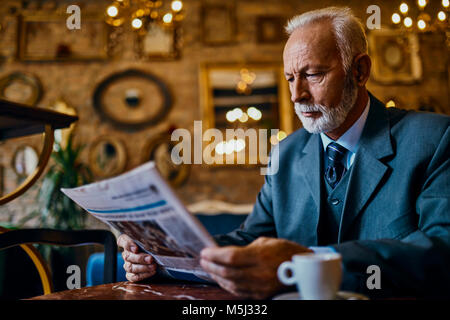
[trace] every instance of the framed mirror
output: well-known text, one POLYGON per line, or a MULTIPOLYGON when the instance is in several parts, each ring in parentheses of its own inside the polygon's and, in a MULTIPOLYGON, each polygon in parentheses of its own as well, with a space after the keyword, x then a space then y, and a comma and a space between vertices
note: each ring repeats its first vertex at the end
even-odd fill
POLYGON ((15 102, 24 104, 32 106, 36 105, 39 101, 42 95, 42 86, 39 78, 34 75, 29 73, 19 72, 13 72, 1 78, 0 79, 0 98, 15 102))
POLYGON ((111 29, 105 22, 103 16, 91 15, 83 15, 82 24, 83 27, 75 32, 65 27, 60 27, 66 25, 67 16, 58 14, 39 14, 33 15, 25 14, 19 16, 18 45, 18 58, 22 61, 83 61, 104 60, 108 59, 108 46, 109 36, 111 29))
POLYGON ((34 172, 37 167, 39 159, 39 155, 34 147, 27 145, 20 145, 15 151, 13 155, 12 160, 11 167, 12 165, 13 170, 19 178, 25 178, 34 172))
POLYGON ((180 42, 179 29, 173 26, 168 26, 155 23, 150 23, 146 29, 141 32, 137 33, 137 44, 138 52, 140 57, 149 60, 170 60, 178 58, 180 54, 180 42))
POLYGON ((125 145, 117 138, 109 136, 101 136, 94 141, 90 147, 89 152, 89 164, 90 168, 96 177, 101 178, 105 178, 114 176, 123 172, 127 163, 127 157, 125 145))
POLYGON ((150 161, 154 161, 158 170, 163 178, 164 178, 169 182, 172 187, 177 187, 182 185, 188 178, 190 171, 190 165, 182 163, 178 165, 174 164, 171 158, 172 150, 177 143, 178 142, 171 141, 171 134, 168 132, 163 132, 148 140, 144 146, 141 161, 143 163, 150 161))
POLYGON ((220 4, 203 4, 201 10, 201 20, 202 40, 205 45, 215 46, 220 45, 228 45, 234 43, 236 40, 237 28, 236 7, 232 4, 224 2, 220 4))
POLYGON ((93 98, 93 105, 100 115, 121 128, 133 130, 141 129, 150 125, 155 124, 162 120, 168 113, 172 105, 172 98, 168 86, 160 79, 152 74, 135 69, 129 69, 124 71, 112 74, 98 84, 95 90, 93 98))
POLYGON ((422 64, 419 53, 419 39, 417 34, 413 33, 405 33, 400 30, 395 30, 383 28, 378 30, 371 30, 368 34, 368 39, 369 49, 372 59, 372 67, 371 76, 373 80, 381 84, 411 84, 418 83, 422 78, 423 71, 422 64))
POLYGON ((243 63, 239 64, 206 64, 202 66, 200 87, 202 100, 201 102, 203 118, 203 131, 214 128, 223 133, 224 140, 214 146, 210 159, 214 164, 231 163, 249 165, 266 164, 267 156, 271 146, 276 144, 293 131, 294 125, 294 113, 290 98, 288 84, 283 75, 283 67, 281 63, 243 63), (249 133, 248 129, 255 129, 258 142, 251 142, 248 137, 230 140, 225 137, 228 129, 241 129, 249 133), (257 144, 259 149, 256 153, 250 148, 257 144), (281 130, 273 137, 272 129, 281 130), (258 151, 265 145, 267 152, 258 151), (267 136, 261 136, 259 132, 266 132, 267 136), (267 142, 262 142, 263 138, 267 142))

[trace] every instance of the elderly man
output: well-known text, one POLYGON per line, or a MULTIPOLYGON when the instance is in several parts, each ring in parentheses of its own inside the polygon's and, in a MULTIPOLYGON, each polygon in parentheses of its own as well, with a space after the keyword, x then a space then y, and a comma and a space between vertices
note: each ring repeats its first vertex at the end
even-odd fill
MULTIPOLYGON (((221 247, 204 249, 201 253, 201 265, 223 288, 243 297, 266 298, 283 289, 276 276, 276 271, 281 262, 291 259, 292 255, 308 252, 337 251, 343 256, 344 274, 342 289, 384 296, 397 295, 448 295, 450 282, 450 117, 391 108, 386 107, 366 90, 366 84, 370 75, 371 61, 367 53, 367 43, 363 27, 348 8, 326 8, 305 13, 292 19, 286 28, 290 36, 283 53, 285 74, 297 114, 305 127, 293 133, 279 144, 279 172, 272 176, 268 176, 258 196, 254 209, 240 229, 216 238, 221 247), (381 271, 381 289, 369 291, 366 285, 369 265, 377 265, 381 271)), ((151 258, 139 252, 128 237, 122 236, 118 244, 124 247, 125 267, 129 281, 137 281, 154 274, 155 268, 151 258)))

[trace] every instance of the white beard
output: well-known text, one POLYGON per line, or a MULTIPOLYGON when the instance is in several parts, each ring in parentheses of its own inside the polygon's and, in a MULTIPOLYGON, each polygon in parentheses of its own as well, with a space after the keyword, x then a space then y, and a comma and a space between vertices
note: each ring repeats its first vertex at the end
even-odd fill
POLYGON ((353 107, 356 101, 357 95, 357 88, 352 76, 346 76, 346 82, 343 91, 341 101, 336 108, 331 108, 318 104, 309 104, 295 103, 294 105, 295 111, 302 123, 304 128, 310 133, 319 133, 332 131, 342 125, 346 118, 349 112, 353 107), (321 116, 317 118, 303 116, 302 112, 317 112, 321 112, 321 116))

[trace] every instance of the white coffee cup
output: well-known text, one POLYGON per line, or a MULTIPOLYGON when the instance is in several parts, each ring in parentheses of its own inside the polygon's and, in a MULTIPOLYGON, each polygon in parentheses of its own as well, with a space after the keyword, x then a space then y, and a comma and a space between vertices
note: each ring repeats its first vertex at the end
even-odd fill
POLYGON ((279 266, 277 274, 281 282, 286 285, 291 285, 296 284, 301 298, 307 300, 331 300, 335 298, 340 286, 342 279, 342 256, 338 253, 310 253, 294 255, 291 261, 284 262, 279 266), (287 275, 289 270, 292 275, 287 275))

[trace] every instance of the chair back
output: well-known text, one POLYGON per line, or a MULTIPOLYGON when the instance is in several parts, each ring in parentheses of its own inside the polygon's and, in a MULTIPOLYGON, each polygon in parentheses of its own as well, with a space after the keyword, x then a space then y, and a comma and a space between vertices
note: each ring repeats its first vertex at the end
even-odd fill
POLYGON ((105 230, 80 230, 72 231, 48 229, 26 229, 10 230, 0 227, 0 250, 16 246, 20 246, 25 250, 32 260, 38 270, 44 290, 44 294, 49 294, 52 290, 52 285, 49 281, 49 276, 48 267, 37 250, 29 244, 44 244, 64 246, 73 246, 93 244, 100 244, 104 246, 105 253, 104 260, 104 266, 103 283, 110 283, 116 282, 117 260, 116 262, 117 248, 116 239, 112 232, 105 230))

